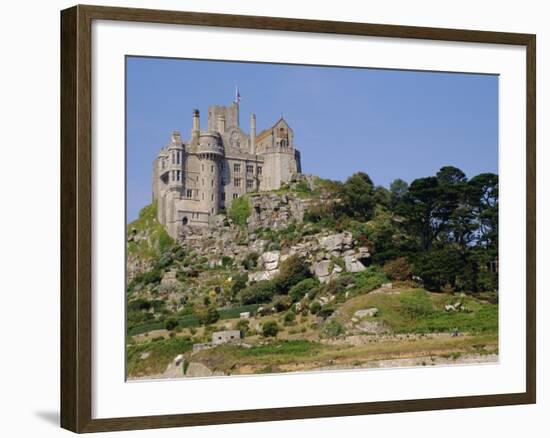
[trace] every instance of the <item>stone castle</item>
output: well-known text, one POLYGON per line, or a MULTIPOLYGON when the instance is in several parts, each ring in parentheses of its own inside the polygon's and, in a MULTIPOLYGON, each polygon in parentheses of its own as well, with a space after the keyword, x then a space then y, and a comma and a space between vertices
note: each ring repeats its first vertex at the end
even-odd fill
POLYGON ((205 226, 212 224, 213 219, 223 208, 229 208, 232 201, 249 192, 275 190, 301 172, 300 153, 294 146, 292 130, 282 116, 272 127, 256 134, 256 118, 253 113, 250 117, 250 133, 246 134, 240 127, 239 118, 239 104, 235 102, 228 106, 209 106, 207 130, 201 131, 199 110, 194 109, 193 114, 191 137, 188 141, 183 140, 179 132, 173 132, 169 143, 161 149, 153 164, 153 201, 157 203, 158 220, 172 237, 176 238, 181 227, 186 225, 205 226))

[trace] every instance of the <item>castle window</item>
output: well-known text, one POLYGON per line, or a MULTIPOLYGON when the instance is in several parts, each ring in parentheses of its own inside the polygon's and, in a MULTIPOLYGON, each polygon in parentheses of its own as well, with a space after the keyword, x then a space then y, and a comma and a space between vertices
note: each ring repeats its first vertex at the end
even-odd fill
POLYGON ((171 158, 172 156, 172 164, 175 164, 175 154, 172 150, 171 158))
POLYGON ((176 180, 175 179, 175 171, 171 171, 172 181, 176 180))
POLYGON ((246 184, 246 188, 248 189, 252 189, 253 187, 253 180, 251 179, 247 179, 246 184))
POLYGON ((211 169, 212 174, 214 171, 214 167, 212 164, 211 169))
POLYGON ((206 185, 205 184, 204 177, 202 180, 202 186, 206 185))
POLYGON ((226 197, 225 192, 223 192, 222 191, 221 196, 222 201, 225 201, 226 197))
POLYGON ((257 173, 258 175, 262 175, 262 166, 257 166, 257 173))
POLYGON ((188 198, 192 198, 192 189, 187 189, 186 192, 186 197, 188 198))
POLYGON ((241 172, 241 165, 237 163, 235 163, 233 167, 234 167, 234 172, 239 173, 241 172))
POLYGON ((247 173, 253 173, 254 171, 254 169, 253 165, 246 165, 246 169, 247 173))
POLYGON ((182 221, 182 225, 187 225, 188 223, 188 219, 187 217, 183 217, 182 221))
POLYGON ((180 181, 181 179, 181 171, 178 170, 177 173, 177 181, 180 181))
POLYGON ((214 181, 212 178, 211 183, 212 188, 214 185, 214 181))
POLYGON ((240 187, 241 185, 241 178, 235 178, 234 181, 234 187, 240 187))
POLYGON ((176 154, 176 158, 177 164, 180 164, 180 151, 177 151, 176 154))
POLYGON ((232 195, 233 199, 237 199, 238 198, 238 194, 237 193, 233 193, 233 197, 232 195))
POLYGON ((288 140, 284 139, 282 139, 280 143, 282 147, 287 147, 288 145, 288 140))

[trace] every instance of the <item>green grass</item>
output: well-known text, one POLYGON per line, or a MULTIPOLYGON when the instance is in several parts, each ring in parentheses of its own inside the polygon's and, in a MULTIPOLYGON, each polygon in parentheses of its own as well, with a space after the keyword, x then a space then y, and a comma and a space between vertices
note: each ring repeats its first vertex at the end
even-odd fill
POLYGON ((318 343, 304 340, 288 340, 286 341, 277 341, 266 344, 255 346, 249 349, 240 348, 238 351, 238 356, 243 357, 274 356, 278 356, 291 355, 292 357, 296 357, 315 354, 322 349, 322 345, 318 343))
POLYGON ((459 298, 442 294, 429 293, 421 289, 414 289, 393 295, 381 293, 361 295, 346 302, 340 309, 342 319, 350 319, 356 310, 372 307, 376 307, 380 310, 378 316, 370 319, 382 322, 396 333, 423 333, 450 332, 456 328, 461 332, 498 334, 498 306, 484 302, 471 297, 459 298), (444 310, 445 304, 462 300, 469 312, 448 312, 444 310))
POLYGON ((127 346, 127 375, 135 377, 145 375, 150 375, 163 372, 168 364, 178 355, 192 350, 192 341, 179 337, 165 339, 140 344, 136 344, 127 346), (145 360, 140 357, 144 353, 149 353, 149 355, 145 360))
POLYGON ((156 202, 145 207, 140 211, 138 219, 130 223, 127 227, 127 235, 131 237, 134 228, 138 234, 143 233, 147 233, 148 238, 143 240, 128 242, 128 254, 143 259, 150 259, 155 258, 169 249, 174 243, 173 239, 169 236, 163 226, 156 221, 157 211, 156 202))
POLYGON ((260 365, 264 372, 269 372, 279 365, 284 364, 315 360, 315 357, 321 352, 331 347, 325 346, 319 343, 302 340, 276 340, 265 344, 256 345, 251 348, 244 348, 237 346, 223 345, 213 349, 202 351, 193 355, 193 360, 203 363, 210 368, 214 370, 221 370, 225 372, 230 372, 235 365, 242 366, 250 365, 254 367, 260 365))
POLYGON ((232 201, 230 208, 228 212, 228 217, 236 224, 243 227, 246 226, 246 222, 252 211, 250 203, 247 197, 243 196, 236 199, 232 201))
POLYGON ((159 330, 164 328, 164 321, 153 321, 145 323, 141 324, 138 324, 132 327, 127 330, 127 335, 134 336, 140 334, 149 332, 155 330, 159 330))
POLYGON ((249 304, 251 305, 246 305, 234 307, 226 309, 217 309, 221 319, 232 319, 240 317, 240 313, 245 312, 250 312, 251 314, 255 312, 260 306, 259 304, 249 304))
MULTIPOLYGON (((252 304, 250 305, 239 306, 226 309, 218 309, 220 320, 232 319, 239 318, 241 312, 255 312, 260 305, 258 304, 252 304)), ((164 321, 148 321, 148 322, 136 324, 130 327, 127 332, 127 336, 134 336, 156 330, 164 329, 164 321)), ((178 320, 178 326, 182 328, 197 327, 201 325, 198 316, 192 312, 175 318, 178 320)))

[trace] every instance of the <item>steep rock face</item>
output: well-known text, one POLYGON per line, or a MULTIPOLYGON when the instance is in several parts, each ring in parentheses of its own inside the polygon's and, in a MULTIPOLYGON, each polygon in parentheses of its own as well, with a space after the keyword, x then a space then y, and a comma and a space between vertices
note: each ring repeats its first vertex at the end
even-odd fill
MULTIPOLYGON (((302 224, 308 202, 294 194, 284 194, 264 193, 251 196, 252 213, 248 219, 246 228, 235 225, 223 215, 219 215, 211 227, 182 227, 177 242, 194 255, 191 265, 164 270, 159 287, 160 291, 170 291, 178 287, 177 271, 192 272, 194 262, 212 268, 229 263, 238 270, 244 271, 245 259, 255 254, 256 260, 254 266, 245 268, 250 282, 272 279, 278 274, 281 262, 295 254, 309 263, 312 274, 323 283, 329 282, 345 272, 361 272, 370 262, 369 248, 360 245, 349 231, 336 233, 321 229, 314 233, 308 232, 314 225, 304 223, 297 238, 285 244, 283 240, 273 243, 268 236, 283 230, 293 223, 302 224)), ((128 257, 128 273, 129 281, 137 273, 144 272, 152 268, 152 263, 128 257)), ((146 239, 147 234, 130 236, 133 240, 146 239)))
POLYGON ((269 194, 256 194, 249 197, 252 208, 252 212, 247 221, 248 231, 253 231, 262 228, 268 228, 276 230, 284 228, 294 221, 299 223, 303 221, 304 213, 308 202, 293 194, 285 194, 281 195, 269 194))

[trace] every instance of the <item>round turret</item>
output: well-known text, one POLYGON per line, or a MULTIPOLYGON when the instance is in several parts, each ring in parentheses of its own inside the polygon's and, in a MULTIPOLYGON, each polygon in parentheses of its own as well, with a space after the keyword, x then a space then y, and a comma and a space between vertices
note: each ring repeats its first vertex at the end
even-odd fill
POLYGON ((223 156, 224 150, 221 140, 220 135, 216 132, 210 131, 201 132, 199 139, 199 145, 197 151, 200 154, 212 154, 216 155, 223 156))
POLYGON ((200 162, 200 172, 199 199, 201 210, 209 213, 213 215, 218 213, 219 209, 220 201, 221 169, 221 164, 224 154, 224 150, 220 136, 217 132, 208 131, 201 132, 197 152, 200 162))

